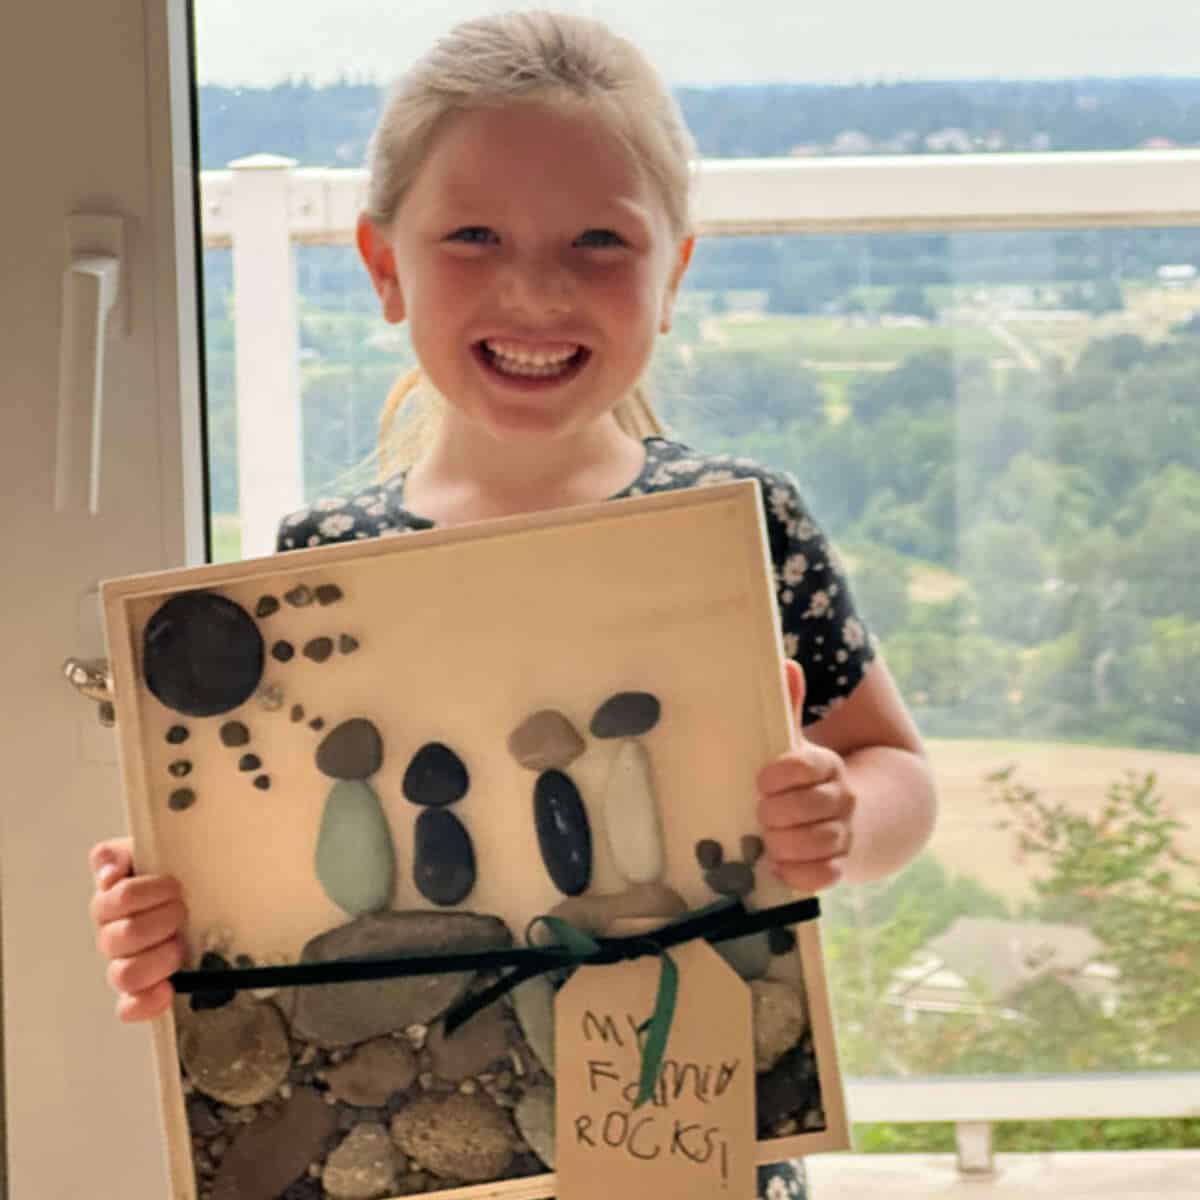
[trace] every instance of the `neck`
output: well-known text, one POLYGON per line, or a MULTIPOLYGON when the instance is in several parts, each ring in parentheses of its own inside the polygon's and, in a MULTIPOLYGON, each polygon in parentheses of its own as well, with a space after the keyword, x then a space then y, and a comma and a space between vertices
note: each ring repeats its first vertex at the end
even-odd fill
POLYGON ((643 466, 644 450, 639 441, 622 431, 611 413, 586 427, 557 437, 497 439, 461 417, 447 405, 431 445, 409 472, 406 482, 406 504, 414 511, 444 525, 557 508, 604 500, 633 482, 643 466))

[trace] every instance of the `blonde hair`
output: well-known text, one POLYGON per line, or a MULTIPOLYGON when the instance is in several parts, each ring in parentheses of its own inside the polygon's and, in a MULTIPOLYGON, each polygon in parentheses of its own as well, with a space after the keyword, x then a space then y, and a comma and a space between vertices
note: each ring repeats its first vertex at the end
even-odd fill
MULTIPOLYGON (((634 45, 594 19, 542 11, 524 11, 483 17, 460 23, 436 43, 392 88, 368 147, 368 192, 365 216, 381 228, 390 224, 425 160, 441 125, 455 113, 522 102, 583 102, 596 109, 631 150, 660 196, 673 236, 681 239, 692 232, 690 197, 695 145, 677 104, 649 62, 634 45)), ((418 368, 395 383, 388 397, 380 420, 378 468, 383 477, 412 465, 433 439, 442 402, 418 368)), ((664 432, 642 385, 638 384, 613 412, 622 430, 638 439, 664 432)))

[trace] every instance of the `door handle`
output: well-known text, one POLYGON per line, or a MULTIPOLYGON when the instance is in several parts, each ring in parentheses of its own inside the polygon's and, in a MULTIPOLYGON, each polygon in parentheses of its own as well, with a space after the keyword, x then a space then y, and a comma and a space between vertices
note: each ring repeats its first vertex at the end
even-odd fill
POLYGON ((122 260, 124 256, 124 221, 118 217, 79 214, 67 219, 67 262, 62 281, 62 321, 60 337, 59 392, 54 504, 56 512, 85 507, 94 515, 99 512, 104 413, 104 367, 109 318, 120 296, 125 310, 125 328, 128 332, 128 295, 122 295, 122 260))
POLYGON ((112 678, 108 661, 104 659, 81 659, 69 656, 62 665, 63 674, 79 694, 98 705, 98 718, 102 726, 111 727, 115 725, 112 678))

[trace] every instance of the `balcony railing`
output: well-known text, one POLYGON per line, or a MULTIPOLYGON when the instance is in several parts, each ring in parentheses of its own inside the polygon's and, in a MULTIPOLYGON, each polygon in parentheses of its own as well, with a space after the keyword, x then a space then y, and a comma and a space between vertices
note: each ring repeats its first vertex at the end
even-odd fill
MULTIPOLYGON (((908 232, 1200 225, 1200 151, 1133 152, 702 161, 698 166, 696 212, 700 235, 908 232)), ((350 244, 367 185, 365 171, 299 168, 290 159, 264 154, 235 161, 227 170, 203 172, 199 188, 204 247, 233 249, 240 514, 243 556, 271 553, 279 514, 302 504, 298 305, 293 247, 297 244, 350 244)), ((852 1119, 864 1122, 950 1121, 959 1128, 959 1167, 985 1170, 991 1160, 990 1125, 993 1121, 1139 1117, 1200 1117, 1200 1073, 850 1080, 848 1090, 852 1119)))

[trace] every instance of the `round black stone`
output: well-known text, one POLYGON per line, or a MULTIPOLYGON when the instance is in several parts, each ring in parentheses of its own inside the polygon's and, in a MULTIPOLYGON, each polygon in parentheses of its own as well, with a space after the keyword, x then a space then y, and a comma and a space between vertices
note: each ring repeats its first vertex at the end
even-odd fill
POLYGON ((319 731, 323 729, 326 723, 324 719, 320 717, 312 719, 309 723, 309 727, 315 731, 319 731))
POLYGON ((170 763, 168 767, 168 771, 174 778, 183 778, 190 774, 192 767, 192 763, 187 760, 177 760, 170 763))
POLYGON ((316 750, 316 765, 322 773, 333 778, 345 780, 365 780, 379 770, 383 760, 383 744, 381 735, 375 725, 365 718, 352 718, 339 724, 324 737, 316 750))
POLYGON ((589 821, 579 791, 571 778, 561 771, 550 769, 539 774, 534 791, 534 821, 542 860, 551 879, 559 890, 569 896, 580 895, 590 884, 592 866, 592 839, 589 821))
POLYGON ((222 725, 219 732, 220 740, 224 746, 232 748, 246 745, 250 739, 250 734, 246 725, 239 721, 231 721, 222 725))
POLYGON ((413 871, 413 881, 420 893, 432 903, 443 906, 453 905, 463 900, 472 891, 476 877, 475 857, 471 840, 464 826, 454 813, 442 808, 422 810, 416 821, 413 871))
POLYGON ((315 596, 317 601, 320 605, 325 606, 335 603, 343 597, 342 589, 337 584, 325 584, 318 586, 315 590, 315 596))
POLYGON ((272 656, 278 661, 282 663, 286 663, 294 657, 295 651, 294 646, 289 642, 285 640, 280 640, 273 644, 271 651, 272 656))
POLYGON ((264 642, 253 617, 244 608, 225 597, 206 591, 190 591, 173 596, 157 609, 148 622, 143 635, 143 676, 150 692, 168 708, 189 716, 206 717, 228 712, 251 698, 261 681, 264 665, 264 642))
POLYGON ((330 638, 322 636, 311 640, 305 644, 303 651, 304 655, 315 662, 321 663, 326 661, 331 655, 333 651, 333 643, 330 638))
POLYGON ((257 602, 255 610, 255 616, 259 618, 266 618, 271 616, 278 612, 281 606, 279 601, 274 595, 263 595, 257 602))
POLYGON ((441 742, 430 742, 416 752, 405 773, 402 786, 405 796, 413 803, 432 808, 442 807, 460 800, 469 789, 469 774, 465 765, 455 752, 441 742))
POLYGON ((248 753, 239 758, 238 769, 242 771, 254 771, 260 769, 262 765, 261 759, 256 755, 252 753, 248 753))
POLYGON ((268 790, 271 785, 270 777, 266 775, 260 775, 255 778, 253 782, 253 786, 260 790, 268 790))
POLYGON ((299 722, 303 720, 305 713, 302 705, 296 704, 292 708, 290 712, 290 719, 294 722, 299 722))
POLYGON ((169 744, 176 745, 181 744, 187 740, 190 735, 188 729, 181 725, 172 725, 166 735, 166 740, 169 744))
POLYGON ((295 607, 304 607, 310 605, 313 599, 313 594, 310 588, 304 585, 299 585, 285 593, 285 600, 291 605, 295 607))
POLYGON ((173 811, 183 811, 189 808, 194 804, 196 797, 195 792, 189 788, 182 788, 174 790, 168 799, 168 807, 173 811))
POLYGON ((600 738, 614 738, 637 737, 653 728, 660 718, 661 706, 657 697, 647 692, 622 692, 613 695, 601 705, 592 718, 590 729, 593 736, 600 738))

